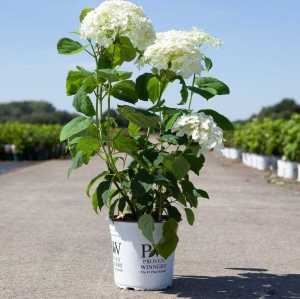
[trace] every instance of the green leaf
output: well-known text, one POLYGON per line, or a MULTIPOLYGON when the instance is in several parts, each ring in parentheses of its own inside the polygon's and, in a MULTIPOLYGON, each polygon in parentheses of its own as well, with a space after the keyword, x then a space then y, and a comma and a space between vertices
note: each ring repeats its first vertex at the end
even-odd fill
POLYGON ((134 82, 130 80, 125 80, 115 84, 112 88, 111 93, 114 98, 121 100, 134 104, 138 101, 138 96, 136 91, 136 87, 134 82))
POLYGON ((107 202, 108 196, 111 186, 111 182, 109 181, 103 181, 105 182, 101 182, 98 186, 92 197, 92 201, 95 212, 98 213, 98 207, 100 211, 107 202))
POLYGON ((88 185, 86 189, 86 194, 89 198, 91 195, 91 190, 96 182, 100 179, 104 177, 104 176, 108 174, 108 173, 109 172, 105 171, 101 173, 92 179, 88 185))
POLYGON ((160 119, 156 114, 153 114, 149 112, 141 110, 128 106, 124 105, 125 106, 118 106, 118 112, 128 120, 133 123, 142 128, 146 129, 150 128, 159 129, 160 119))
POLYGON ((108 205, 111 194, 111 189, 112 185, 111 181, 102 181, 97 188, 98 198, 100 197, 102 200, 104 204, 108 205))
POLYGON ((183 193, 187 202, 193 207, 197 208, 198 205, 197 196, 195 196, 194 191, 196 190, 193 184, 187 179, 186 179, 181 182, 181 184, 183 193))
POLYGON ((115 209, 118 203, 119 199, 117 199, 112 203, 110 203, 109 208, 109 218, 112 220, 114 220, 114 217, 115 209))
POLYGON ((128 126, 128 132, 130 136, 134 138, 134 137, 138 137, 140 134, 141 128, 135 124, 131 122, 130 122, 128 126))
POLYGON ((204 57, 204 61, 205 65, 207 71, 210 71, 212 69, 213 65, 213 64, 212 60, 208 57, 204 57))
POLYGON ((199 175, 201 170, 203 166, 205 161, 204 156, 196 157, 198 156, 190 152, 185 152, 184 155, 185 158, 189 163, 191 167, 191 169, 195 174, 199 175))
POLYGON ((164 224, 163 229, 163 237, 162 239, 156 247, 160 255, 166 259, 174 252, 177 246, 178 240, 177 232, 178 226, 178 224, 175 219, 171 218, 164 224))
POLYGON ((77 169, 81 167, 86 162, 84 156, 82 152, 77 152, 75 156, 72 160, 72 162, 70 168, 68 170, 68 176, 69 178, 73 170, 77 169))
POLYGON ((158 77, 153 76, 148 80, 147 85, 147 91, 149 99, 154 103, 159 100, 160 96, 160 81, 156 78, 158 77))
POLYGON ((182 86, 180 91, 181 97, 181 103, 180 101, 179 105, 185 105, 188 100, 188 95, 189 95, 187 86, 183 78, 181 77, 179 77, 179 79, 181 86, 182 86))
POLYGON ((215 89, 209 88, 200 88, 193 86, 188 86, 188 89, 192 91, 192 92, 197 94, 203 97, 207 100, 211 99, 212 98, 216 95, 217 95, 217 91, 215 89))
POLYGON ((186 217, 189 224, 192 225, 194 224, 195 218, 194 214, 192 210, 193 209, 185 208, 186 217))
POLYGON ((168 155, 170 156, 166 156, 163 162, 163 164, 166 170, 174 175, 177 180, 179 180, 186 176, 186 175, 190 169, 190 165, 186 159, 182 156, 180 156, 168 155))
POLYGON ((173 114, 168 120, 166 123, 165 130, 166 131, 168 131, 172 129, 176 121, 181 115, 183 113, 178 113, 180 112, 173 114))
POLYGON ((103 79, 112 82, 123 80, 125 80, 131 77, 132 73, 130 72, 123 71, 119 71, 114 69, 99 69, 98 71, 98 75, 103 79))
POLYGON ((216 95, 226 95, 230 93, 230 90, 228 86, 223 82, 215 78, 211 77, 198 77, 196 80, 196 84, 199 88, 204 89, 210 89, 215 90, 216 95))
POLYGON ((90 93, 97 87, 97 83, 95 79, 94 74, 85 70, 79 67, 77 71, 70 71, 68 74, 66 82, 66 88, 67 94, 68 96, 73 95, 74 95, 78 92, 81 87, 85 92, 90 93))
POLYGON ((221 129, 226 130, 234 130, 234 127, 230 120, 228 119, 224 116, 213 110, 209 109, 204 109, 199 111, 200 112, 202 112, 208 115, 212 116, 216 123, 221 129))
POLYGON ((100 144, 97 138, 86 136, 87 137, 82 137, 76 147, 77 151, 81 151, 88 159, 100 150, 100 144))
POLYGON ((136 50, 128 37, 122 36, 121 36, 118 41, 120 46, 120 55, 123 61, 125 61, 129 62, 136 58, 136 50))
POLYGON ((147 240, 149 240, 152 244, 154 243, 154 239, 153 235, 155 228, 155 224, 153 219, 151 215, 145 214, 139 218, 138 222, 138 226, 147 240))
POLYGON ((210 199, 209 195, 206 191, 199 189, 195 189, 193 192, 196 197, 204 198, 206 199, 210 199))
POLYGON ((95 115, 96 113, 94 107, 90 98, 82 88, 80 88, 74 98, 73 103, 74 108, 79 112, 82 113, 87 116, 91 117, 95 115))
POLYGON ((113 144, 114 148, 121 152, 126 153, 130 155, 134 155, 137 153, 138 149, 138 148, 133 138, 130 137, 125 135, 120 131, 114 138, 113 140, 113 144))
POLYGON ((178 222, 180 222, 182 219, 181 213, 179 211, 175 206, 171 206, 171 205, 167 207, 169 217, 172 218, 173 218, 178 222))
POLYGON ((150 73, 146 73, 144 74, 139 76, 136 80, 136 89, 140 100, 144 101, 148 101, 149 97, 148 88, 148 83, 150 79, 154 77, 154 75, 150 73))
POLYGON ((170 134, 165 134, 167 135, 163 135, 160 137, 160 141, 162 142, 166 142, 170 144, 177 145, 178 143, 178 141, 177 136, 170 134))
POLYGON ((83 50, 87 47, 80 44, 80 43, 69 38, 64 38, 58 41, 57 48, 59 54, 68 55, 77 54, 83 51, 83 50))
POLYGON ((89 13, 95 9, 89 8, 85 8, 81 11, 80 18, 80 22, 82 23, 84 19, 87 15, 89 13))
POLYGON ((75 118, 65 125, 62 130, 60 136, 60 140, 61 142, 66 140, 74 135, 79 133, 85 130, 91 125, 93 121, 91 118, 88 118, 81 116, 75 118))

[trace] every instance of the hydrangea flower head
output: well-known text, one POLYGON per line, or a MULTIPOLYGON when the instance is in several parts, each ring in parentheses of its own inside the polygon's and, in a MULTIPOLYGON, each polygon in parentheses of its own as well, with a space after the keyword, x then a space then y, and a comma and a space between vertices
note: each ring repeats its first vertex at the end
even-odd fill
POLYGON ((217 39, 204 32, 195 28, 191 31, 178 31, 174 30, 157 34, 157 37, 153 45, 149 46, 144 53, 144 58, 145 62, 160 70, 163 69, 168 69, 170 65, 172 70, 185 78, 188 78, 195 73, 199 73, 202 69, 201 61, 203 61, 204 56, 200 50, 200 46, 207 44, 217 48, 222 43, 217 39))
POLYGON ((101 46, 108 48, 114 41, 117 35, 125 36, 129 38, 134 46, 141 51, 145 50, 150 44, 152 44, 155 38, 155 32, 151 21, 146 17, 142 8, 126 0, 107 0, 99 4, 101 5, 87 14, 82 23, 80 29, 80 34, 82 38, 90 39, 96 41, 101 46))
POLYGON ((173 127, 172 132, 181 137, 185 135, 192 139, 195 142, 199 144, 201 148, 200 152, 203 153, 213 149, 220 150, 223 148, 223 129, 219 128, 212 117, 202 112, 198 113, 194 113, 189 115, 184 115, 178 118, 173 127))

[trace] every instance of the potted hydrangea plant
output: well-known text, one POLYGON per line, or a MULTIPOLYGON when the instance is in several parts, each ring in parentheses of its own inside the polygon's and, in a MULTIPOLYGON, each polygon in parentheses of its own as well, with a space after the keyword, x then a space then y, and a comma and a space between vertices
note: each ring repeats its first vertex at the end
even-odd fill
POLYGON ((107 167, 87 185, 87 194, 91 199, 95 212, 99 213, 105 206, 108 210, 112 238, 114 270, 116 285, 122 288, 147 289, 162 289, 171 285, 173 269, 174 253, 178 242, 177 229, 182 219, 182 214, 186 215, 188 223, 192 225, 195 219, 194 212, 200 198, 208 198, 207 192, 194 185, 190 178, 191 171, 198 175, 205 161, 204 154, 215 148, 223 148, 223 130, 232 129, 231 121, 215 111, 204 109, 195 112, 191 110, 193 97, 199 95, 207 100, 215 96, 229 93, 229 88, 220 80, 200 74, 210 70, 212 66, 211 60, 203 54, 200 48, 205 45, 219 46, 220 42, 206 33, 196 29, 189 31, 172 31, 156 34, 150 20, 146 17, 142 8, 128 1, 122 0, 107 0, 95 9, 84 9, 80 16, 81 25, 78 34, 87 41, 83 44, 68 38, 61 39, 58 43, 58 53, 67 55, 71 54, 86 53, 94 62, 94 68, 90 70, 79 66, 68 73, 66 84, 67 95, 74 96, 73 105, 80 114, 63 128, 60 136, 61 142, 66 142, 72 157, 72 163, 70 171, 89 163, 93 156, 97 156, 105 161, 107 167), (169 107, 163 94, 170 85, 179 83, 180 89, 179 102, 177 107, 169 107), (132 73, 120 68, 125 62, 134 62, 140 66, 145 65, 151 66, 151 71, 140 74, 134 79, 132 73), (117 105, 117 112, 129 121, 128 128, 119 128, 110 113, 112 105, 117 105), (139 100, 148 105, 146 109, 138 108, 139 100), (104 108, 107 112, 104 118, 104 108))

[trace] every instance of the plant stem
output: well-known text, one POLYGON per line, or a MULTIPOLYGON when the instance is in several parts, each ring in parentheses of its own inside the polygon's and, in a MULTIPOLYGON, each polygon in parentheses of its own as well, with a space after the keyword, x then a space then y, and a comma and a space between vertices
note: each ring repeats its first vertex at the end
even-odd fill
MULTIPOLYGON (((193 91, 192 91, 190 96, 188 110, 191 110, 191 106, 194 93, 193 91)), ((195 86, 196 76, 194 73, 192 85, 194 87, 195 86)))

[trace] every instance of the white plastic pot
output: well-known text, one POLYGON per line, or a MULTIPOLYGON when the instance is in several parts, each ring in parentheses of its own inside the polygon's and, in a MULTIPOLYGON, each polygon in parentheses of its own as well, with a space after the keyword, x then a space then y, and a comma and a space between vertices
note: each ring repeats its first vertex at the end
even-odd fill
MULTIPOLYGON (((113 261, 115 284, 120 288, 140 290, 160 290, 168 288, 172 285, 174 258, 174 252, 166 261, 163 257, 156 255, 150 257, 152 247, 149 241, 141 233, 136 222, 115 222, 110 224, 110 229, 112 241, 113 261)), ((162 235, 163 223, 156 223, 154 237, 155 242, 159 241, 162 235)))
POLYGON ((242 160, 244 165, 249 166, 249 153, 243 153, 242 156, 242 160))
POLYGON ((256 155, 251 153, 248 153, 247 160, 248 160, 248 164, 247 164, 249 167, 256 168, 256 155))
POLYGON ((240 160, 241 158, 241 151, 237 149, 233 148, 228 149, 230 150, 230 158, 234 160, 240 160))
POLYGON ((270 158, 266 156, 258 155, 257 154, 255 158, 256 162, 256 165, 255 165, 258 170, 265 171, 269 169, 270 162, 270 158))
POLYGON ((285 172, 284 170, 284 178, 289 179, 296 179, 297 177, 297 164, 289 161, 285 161, 284 164, 285 165, 284 168, 285 172))
POLYGON ((278 177, 284 177, 285 170, 284 163, 286 161, 280 160, 278 160, 277 163, 277 173, 278 177))
POLYGON ((279 160, 278 163, 278 167, 277 174, 280 178, 281 177, 288 179, 296 179, 297 177, 297 164, 289 161, 279 160))

